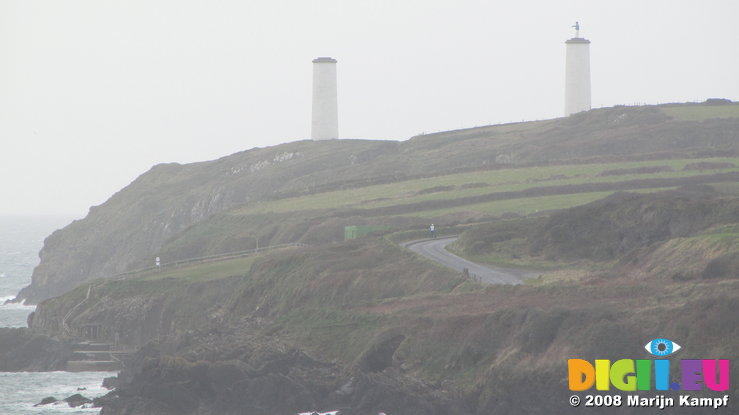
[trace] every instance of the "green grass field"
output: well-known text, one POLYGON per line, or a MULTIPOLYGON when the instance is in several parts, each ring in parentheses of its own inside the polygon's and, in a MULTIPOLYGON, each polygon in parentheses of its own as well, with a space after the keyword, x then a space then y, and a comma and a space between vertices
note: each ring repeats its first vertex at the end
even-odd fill
POLYGON ((665 106, 659 107, 666 115, 684 121, 702 121, 707 119, 722 118, 739 118, 739 104, 731 105, 692 105, 670 106, 665 106))
MULTIPOLYGON (((739 158, 713 158, 707 159, 670 160, 549 166, 471 172, 440 176, 358 188, 252 203, 232 211, 232 215, 240 216, 264 213, 278 213, 341 208, 377 208, 436 200, 444 200, 509 191, 518 191, 538 187, 617 182, 641 179, 690 177, 700 174, 732 172, 739 172, 739 167, 706 171, 683 170, 687 165, 703 161, 715 163, 729 163, 739 166, 739 158), (600 176, 602 172, 618 169, 636 169, 646 167, 666 167, 672 170, 654 173, 613 175, 600 176)), ((579 203, 586 203, 595 199, 575 194, 573 203, 556 202, 562 198, 551 198, 553 206, 536 207, 541 201, 535 200, 522 206, 524 213, 572 206, 579 203)), ((439 213, 481 208, 486 214, 490 209, 491 203, 446 209, 439 213)), ((430 216, 430 212, 424 212, 422 216, 430 216)), ((504 211, 516 212, 506 207, 504 211)))
MULTIPOLYGON (((513 214, 522 215, 543 214, 592 202, 606 197, 616 191, 657 192, 681 186, 675 180, 693 177, 739 172, 739 157, 659 160, 542 166, 466 172, 373 185, 248 203, 193 226, 167 245, 161 252, 162 257, 186 258, 180 252, 191 252, 190 256, 202 256, 254 248, 256 234, 262 243, 305 242, 311 244, 343 240, 343 226, 356 224, 386 224, 394 232, 418 229, 420 223, 435 222, 441 233, 458 224, 473 223, 513 214), (673 180, 664 184, 658 180, 673 180)), ((203 273, 199 270, 189 275, 187 269, 177 270, 171 278, 219 278, 229 276, 229 269, 216 268, 203 273)), ((722 191, 734 189, 730 182, 719 182, 722 191)), ((149 275, 150 279, 167 279, 171 275, 165 272, 160 275, 149 275)))
MULTIPOLYGON (((431 218, 448 214, 456 213, 461 211, 485 213, 494 216, 499 216, 506 213, 513 213, 522 215, 526 215, 554 210, 563 209, 592 202, 596 200, 604 198, 613 193, 610 190, 605 192, 594 192, 547 196, 520 198, 482 203, 444 209, 432 210, 424 211, 419 213, 407 214, 411 215, 431 218)), ((671 188, 653 188, 651 189, 638 189, 632 191, 640 193, 648 193, 668 190, 671 188)))
POLYGON ((152 271, 130 278, 143 281, 152 281, 168 279, 176 279, 181 281, 196 282, 209 281, 218 279, 244 275, 248 273, 257 256, 244 257, 219 261, 194 264, 160 272, 152 271))

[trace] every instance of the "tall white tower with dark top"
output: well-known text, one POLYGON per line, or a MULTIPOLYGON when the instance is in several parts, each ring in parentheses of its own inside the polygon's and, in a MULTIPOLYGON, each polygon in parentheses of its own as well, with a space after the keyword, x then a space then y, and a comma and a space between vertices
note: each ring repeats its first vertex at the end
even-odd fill
POLYGON ((574 37, 566 41, 566 68, 565 91, 565 116, 591 109, 591 95, 590 64, 589 51, 590 41, 580 37, 579 32, 580 26, 578 21, 574 26, 576 33, 574 37))
POLYGON ((329 57, 320 57, 313 60, 313 82, 312 105, 312 118, 311 139, 318 140, 334 139, 338 138, 338 117, 336 60, 329 57))

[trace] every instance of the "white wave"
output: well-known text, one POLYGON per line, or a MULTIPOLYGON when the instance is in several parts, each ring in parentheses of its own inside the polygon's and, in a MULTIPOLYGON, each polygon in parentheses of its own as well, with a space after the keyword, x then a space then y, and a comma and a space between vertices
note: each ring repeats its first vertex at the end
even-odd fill
POLYGON ((99 414, 100 408, 69 408, 66 403, 60 403, 36 407, 32 406, 45 397, 52 396, 61 399, 79 393, 91 399, 105 394, 109 392, 100 385, 105 377, 116 375, 115 372, 57 372, 8 372, 0 373, 0 394, 3 398, 0 402, 0 414, 5 415, 56 414, 99 414))
POLYGON ((20 303, 9 303, 5 304, 6 300, 11 300, 15 298, 15 296, 7 296, 5 297, 0 297, 0 309, 11 310, 26 310, 33 311, 36 309, 36 305, 26 305, 24 300, 20 303))

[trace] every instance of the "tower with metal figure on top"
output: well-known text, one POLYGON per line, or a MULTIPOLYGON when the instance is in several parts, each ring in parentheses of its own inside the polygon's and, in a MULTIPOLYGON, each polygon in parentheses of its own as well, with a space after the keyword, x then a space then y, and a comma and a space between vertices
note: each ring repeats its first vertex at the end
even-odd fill
POLYGON ((591 97, 590 64, 589 51, 590 41, 581 37, 579 33, 580 29, 579 21, 572 26, 575 30, 575 37, 566 41, 565 107, 564 112, 566 116, 591 109, 591 97))

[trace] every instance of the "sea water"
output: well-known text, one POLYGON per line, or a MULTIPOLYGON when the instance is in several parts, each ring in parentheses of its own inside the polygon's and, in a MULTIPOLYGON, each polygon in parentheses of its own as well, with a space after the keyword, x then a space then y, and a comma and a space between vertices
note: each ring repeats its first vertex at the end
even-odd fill
MULTIPOLYGON (((36 307, 19 304, 3 304, 5 300, 14 298, 20 289, 30 284, 33 269, 39 262, 38 254, 43 244, 43 240, 55 230, 65 226, 71 221, 71 217, 49 216, 0 216, 0 327, 27 327, 27 317, 36 307)), ((33 405, 50 396, 60 399, 79 393, 88 398, 104 395, 108 391, 100 387, 104 378, 116 374, 109 372, 0 372, 0 415, 52 414, 97 414, 99 409, 81 409, 70 408, 65 403, 35 407, 33 405)))
MULTIPOLYGON (((27 327, 27 316, 34 310, 35 306, 20 304, 3 304, 6 300, 14 298, 20 289, 30 284, 33 269, 39 262, 38 254, 43 245, 43 240, 55 230, 63 227, 72 221, 69 217, 4 216, 0 215, 0 327, 27 327)), ((0 415, 63 414, 98 414, 100 409, 92 408, 71 408, 64 402, 36 407, 33 406, 48 396, 62 399, 78 393, 88 398, 92 398, 104 395, 109 391, 101 387, 104 377, 114 376, 115 372, 0 372, 0 415)), ((336 411, 318 413, 322 415, 335 415, 336 411)))

